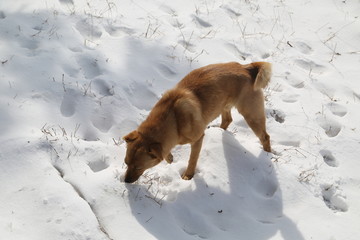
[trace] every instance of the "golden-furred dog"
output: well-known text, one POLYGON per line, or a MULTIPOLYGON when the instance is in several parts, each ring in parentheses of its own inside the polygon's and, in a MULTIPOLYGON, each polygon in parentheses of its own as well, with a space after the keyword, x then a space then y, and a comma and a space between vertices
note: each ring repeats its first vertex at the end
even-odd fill
POLYGON ((229 63, 209 65, 192 71, 186 76, 172 89, 166 92, 156 104, 145 121, 135 130, 123 138, 127 144, 127 149, 125 159, 128 168, 125 174, 125 182, 131 183, 137 180, 145 170, 159 164, 164 158, 168 163, 172 162, 173 158, 170 152, 173 147, 178 144, 191 144, 191 152, 187 168, 182 175, 183 179, 188 180, 193 177, 201 148, 205 130, 210 122, 221 114, 222 119, 220 127, 226 130, 232 121, 231 108, 236 107, 239 113, 243 115, 246 121, 261 142, 265 151, 271 152, 270 138, 266 131, 265 123, 264 100, 262 88, 266 87, 271 77, 271 63, 257 62, 245 65, 234 62, 229 63))

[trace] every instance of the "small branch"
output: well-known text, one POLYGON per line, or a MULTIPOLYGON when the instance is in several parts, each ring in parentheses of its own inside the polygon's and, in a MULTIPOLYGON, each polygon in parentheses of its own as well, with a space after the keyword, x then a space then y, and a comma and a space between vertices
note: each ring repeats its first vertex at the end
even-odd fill
POLYGON ((62 83, 64 92, 66 92, 66 89, 64 79, 64 74, 62 74, 62 83))
POLYGON ((162 201, 165 196, 165 195, 160 199, 156 199, 156 197, 148 196, 150 195, 146 195, 144 196, 150 199, 151 199, 161 207, 162 207, 162 201))
POLYGON ((147 221, 144 222, 147 223, 154 217, 150 217, 147 221))

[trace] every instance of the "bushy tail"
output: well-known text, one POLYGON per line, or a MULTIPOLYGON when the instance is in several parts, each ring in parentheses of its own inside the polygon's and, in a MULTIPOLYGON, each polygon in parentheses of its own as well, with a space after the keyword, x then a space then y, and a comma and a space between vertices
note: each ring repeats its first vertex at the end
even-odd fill
POLYGON ((270 80, 272 73, 272 71, 271 64, 267 62, 253 62, 255 63, 248 64, 246 67, 252 77, 254 81, 254 86, 253 84, 254 91, 256 91, 266 87, 270 80))

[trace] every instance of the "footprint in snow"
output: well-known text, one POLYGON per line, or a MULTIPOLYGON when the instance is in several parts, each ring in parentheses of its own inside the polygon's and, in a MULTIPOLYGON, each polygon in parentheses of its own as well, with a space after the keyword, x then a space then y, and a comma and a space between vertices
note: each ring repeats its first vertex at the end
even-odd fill
POLYGON ((282 141, 279 141, 279 144, 286 146, 293 147, 300 147, 301 142, 297 140, 286 140, 282 141))
POLYGON ((112 96, 114 95, 114 86, 112 86, 106 81, 102 79, 94 79, 96 80, 92 81, 92 91, 96 93, 96 95, 99 95, 103 97, 112 96))
POLYGON ((92 23, 87 23, 89 22, 85 19, 78 22, 75 27, 84 38, 89 39, 99 39, 102 35, 102 31, 96 26, 92 23))
POLYGON ((80 71, 80 69, 76 68, 73 64, 69 63, 64 63, 64 65, 62 67, 63 70, 66 74, 67 75, 74 78, 77 78, 80 71))
POLYGON ((298 89, 303 88, 304 88, 305 84, 303 80, 301 80, 298 78, 292 75, 291 74, 290 72, 286 72, 285 78, 287 83, 291 86, 298 89))
POLYGON ((338 186, 337 186, 333 184, 323 184, 319 187, 321 187, 321 193, 324 201, 327 206, 334 211, 337 212, 341 211, 342 212, 346 212, 349 208, 347 203, 346 202, 346 198, 341 192, 341 191, 338 186))
POLYGON ((198 27, 202 27, 206 28, 211 27, 213 26, 209 23, 205 21, 197 16, 193 15, 193 18, 195 22, 198 27))
POLYGON ((267 110, 267 115, 269 115, 274 118, 276 122, 283 123, 284 123, 285 119, 285 115, 282 111, 273 109, 269 110, 267 110))
POLYGON ((116 37, 117 37, 121 36, 125 34, 126 35, 131 35, 135 33, 135 31, 131 28, 124 26, 117 26, 113 24, 109 24, 105 26, 104 27, 105 31, 110 35, 116 37))
POLYGON ((136 82, 132 82, 128 87, 126 90, 129 100, 131 101, 133 105, 139 109, 143 109, 149 111, 151 110, 154 105, 158 100, 158 98, 156 94, 147 86, 141 83, 136 82), (147 99, 147 101, 143 101, 143 99, 147 99), (137 97, 142 95, 142 98, 137 97))
POLYGON ((21 47, 31 50, 34 50, 38 48, 39 46, 39 42, 33 39, 22 39, 22 41, 20 43, 21 47))
POLYGON ((98 60, 97 59, 93 59, 87 56, 82 56, 84 55, 77 57, 77 61, 80 66, 83 73, 86 79, 91 79, 101 75, 101 70, 98 64, 98 60))
POLYGON ((220 7, 225 10, 228 15, 232 18, 236 18, 242 15, 242 14, 236 11, 231 7, 227 5, 222 6, 220 7))
POLYGON ((99 108, 96 108, 92 114, 91 121, 94 127, 98 129, 100 131, 104 133, 106 133, 111 129, 114 124, 114 118, 112 114, 112 110, 111 107, 107 107, 103 106, 99 108))
POLYGON ((181 226, 182 230, 187 234, 195 238, 197 238, 206 239, 210 237, 213 230, 211 224, 209 224, 209 222, 204 219, 204 216, 193 211, 192 210, 185 206, 179 205, 173 208, 176 210, 175 219, 177 222, 178 226, 181 226))
POLYGON ((334 115, 342 117, 346 115, 347 114, 347 110, 346 107, 343 106, 337 103, 332 102, 327 104, 326 105, 326 106, 334 115))
POLYGON ((59 0, 60 3, 65 4, 74 4, 73 0, 59 0))
POLYGON ((171 67, 165 64, 161 63, 160 62, 157 66, 157 68, 161 75, 163 75, 165 77, 171 77, 175 75, 176 75, 176 70, 171 67))
POLYGON ((195 47, 197 46, 193 44, 189 41, 187 41, 182 39, 177 42, 184 47, 184 49, 192 53, 196 52, 195 51, 195 47))
POLYGON ((226 43, 225 45, 225 49, 226 49, 231 53, 235 55, 235 56, 244 60, 245 60, 252 55, 250 54, 240 50, 235 44, 230 43, 226 43))
POLYGON ((320 74, 324 72, 325 71, 325 67, 324 66, 317 63, 311 60, 307 59, 297 59, 296 61, 295 59, 295 64, 299 66, 301 68, 309 72, 314 73, 320 74))
POLYGON ((6 17, 5 13, 2 11, 0 11, 0 19, 5 19, 6 17))
POLYGON ((108 168, 109 166, 109 165, 105 159, 99 159, 93 162, 89 162, 88 165, 90 168, 94 173, 99 172, 108 168))
POLYGON ((274 179, 267 178, 263 178, 256 184, 254 189, 261 195, 267 198, 270 198, 274 196, 274 195, 277 191, 279 187, 277 182, 275 181, 271 181, 274 179))
POLYGON ((318 117, 317 119, 318 123, 323 129, 328 137, 335 137, 338 135, 341 130, 341 125, 337 122, 336 121, 326 117, 322 115, 323 116, 318 117))
POLYGON ((301 53, 306 54, 311 54, 313 51, 313 49, 307 44, 303 42, 299 41, 293 43, 294 47, 300 51, 301 53))
POLYGON ((71 89, 67 89, 65 93, 61 104, 60 109, 61 112, 64 117, 70 117, 74 115, 76 110, 77 104, 77 100, 78 94, 75 90, 71 89))
POLYGON ((290 103, 294 103, 298 101, 298 99, 299 95, 295 94, 285 94, 281 95, 281 98, 283 102, 290 103))
POLYGON ((327 150, 321 150, 320 153, 322 156, 325 163, 329 166, 334 167, 338 167, 339 165, 338 161, 336 159, 332 154, 331 151, 327 150))
POLYGON ((177 14, 175 10, 169 6, 163 4, 163 5, 160 6, 160 10, 164 11, 163 12, 172 16, 176 16, 177 14))

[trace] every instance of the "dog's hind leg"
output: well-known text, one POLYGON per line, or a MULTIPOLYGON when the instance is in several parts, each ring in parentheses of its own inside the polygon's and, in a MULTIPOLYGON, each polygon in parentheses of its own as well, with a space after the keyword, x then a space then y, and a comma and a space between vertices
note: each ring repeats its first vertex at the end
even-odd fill
POLYGON ((264 100, 262 91, 257 91, 255 92, 251 92, 251 96, 250 94, 247 98, 252 100, 250 101, 240 103, 236 106, 240 114, 242 114, 250 128, 252 129, 255 134, 259 139, 263 146, 263 149, 268 152, 271 152, 270 137, 266 131, 266 120, 264 108, 264 100))
POLYGON ((225 131, 231 122, 232 122, 231 109, 227 110, 224 110, 221 114, 221 119, 222 119, 220 127, 224 129, 225 131))
POLYGON ((191 180, 194 175, 198 159, 202 145, 204 134, 197 140, 197 141, 192 144, 191 145, 191 152, 190 157, 186 171, 182 174, 182 178, 185 180, 191 180))
POLYGON ((244 115, 244 117, 246 121, 255 134, 259 139, 261 142, 263 146, 263 149, 268 152, 271 152, 270 139, 270 137, 266 131, 265 122, 265 116, 261 116, 260 118, 254 118, 250 115, 244 115))

